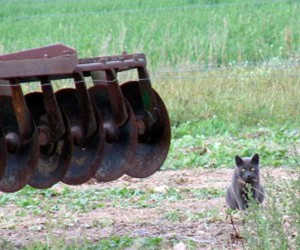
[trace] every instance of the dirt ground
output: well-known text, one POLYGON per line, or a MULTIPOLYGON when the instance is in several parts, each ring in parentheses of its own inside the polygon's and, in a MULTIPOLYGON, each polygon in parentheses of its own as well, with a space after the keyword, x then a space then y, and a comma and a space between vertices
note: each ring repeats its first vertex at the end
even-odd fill
MULTIPOLYGON (((198 199, 194 197, 173 201, 164 201, 158 206, 140 208, 107 206, 102 208, 97 208, 91 211, 71 214, 65 211, 65 215, 53 213, 40 216, 20 216, 17 221, 10 224, 0 222, 0 238, 13 243, 19 247, 35 241, 49 241, 49 237, 78 241, 85 240, 96 242, 106 237, 126 235, 132 237, 160 237, 170 240, 185 241, 189 240, 195 242, 200 249, 242 249, 242 240, 237 237, 229 220, 226 216, 226 208, 224 196, 215 198, 198 199), (195 213, 200 211, 207 212, 211 210, 217 210, 217 216, 196 220, 166 220, 164 215, 171 211, 195 213), (60 227, 60 223, 65 225, 60 227)), ((82 190, 94 188, 125 187, 142 190, 156 190, 156 192, 164 192, 168 188, 173 188, 177 190, 190 189, 216 188, 225 190, 230 182, 232 170, 228 169, 211 170, 193 169, 194 170, 160 171, 145 179, 135 179, 125 176, 116 181, 108 183, 99 183, 92 181, 83 185, 69 188, 82 190)), ((284 168, 263 168, 262 173, 262 183, 268 172, 278 181, 288 179, 296 173, 284 168)), ((17 208, 13 205, 0 208, 0 218, 4 216, 14 216, 17 208)), ((235 225, 239 233, 241 223, 237 217, 235 225)), ((60 189, 65 185, 59 184, 52 188, 60 189)))

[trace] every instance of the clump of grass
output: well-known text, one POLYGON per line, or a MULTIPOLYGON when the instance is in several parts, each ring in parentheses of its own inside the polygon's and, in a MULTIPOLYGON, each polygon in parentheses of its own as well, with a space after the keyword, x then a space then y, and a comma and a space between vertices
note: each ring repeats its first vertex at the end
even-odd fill
POLYGON ((8 241, 4 239, 1 239, 0 237, 0 249, 13 250, 17 249, 16 248, 13 243, 8 241))
POLYGON ((165 219, 169 221, 176 222, 184 221, 186 218, 183 212, 179 210, 171 210, 173 211, 169 211, 162 217, 165 219))
POLYGON ((225 195, 225 192, 223 188, 214 188, 213 187, 209 188, 195 189, 191 190, 195 198, 200 199, 211 199, 220 197, 225 195))
POLYGON ((246 247, 250 249, 298 249, 300 245, 299 242, 300 229, 299 224, 300 224, 299 193, 299 179, 297 180, 284 181, 276 185, 271 176, 269 176, 266 187, 266 195, 267 193, 265 204, 262 209, 257 203, 252 202, 249 208, 243 218, 245 221, 243 235, 245 238, 246 247))
POLYGON ((220 212, 218 209, 214 208, 210 209, 203 209, 203 210, 191 213, 192 212, 187 211, 187 220, 190 221, 221 221, 222 219, 220 216, 220 212))

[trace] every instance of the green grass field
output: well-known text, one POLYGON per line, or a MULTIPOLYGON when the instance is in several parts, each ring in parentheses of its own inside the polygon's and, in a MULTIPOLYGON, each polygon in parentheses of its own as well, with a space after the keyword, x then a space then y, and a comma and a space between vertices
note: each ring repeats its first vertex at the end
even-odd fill
POLYGON ((143 51, 148 55, 151 66, 181 65, 202 63, 213 64, 226 64, 244 61, 266 61, 274 58, 283 59, 297 57, 299 53, 299 1, 293 1, 236 1, 223 1, 204 0, 184 1, 180 0, 148 1, 114 1, 76 0, 61 2, 56 0, 42 1, 35 0, 11 1, 1 1, 1 8, 0 12, 1 24, 0 52, 10 52, 34 46, 40 46, 51 43, 62 42, 75 47, 81 56, 92 56, 100 54, 117 54, 125 50, 129 52, 143 51))
MULTIPOLYGON (((0 54, 55 43, 63 43, 77 49, 80 57, 119 54, 125 50, 129 53, 142 52, 146 54, 153 85, 166 103, 172 122, 172 142, 169 156, 163 167, 164 170, 172 170, 197 168, 212 169, 232 167, 234 155, 250 155, 256 152, 260 154, 264 166, 299 169, 300 77, 300 2, 289 0, 285 1, 197 0, 129 1, 115 0, 69 0, 65 1, 51 0, 0 0, 0 54)), ((285 215, 285 211, 289 212, 297 229, 296 244, 300 245, 300 231, 299 208, 294 199, 290 199, 271 215, 270 220, 285 215)), ((32 197, 32 189, 9 195, 1 195, 0 207, 9 207, 9 203, 25 204, 25 212, 28 203, 34 207, 39 201, 32 197)), ((132 239, 128 236, 106 240, 94 246, 91 242, 81 246, 85 249, 109 249, 112 245, 122 249, 132 244, 132 239)), ((53 245, 43 242, 25 249, 60 249, 62 244, 58 241, 53 245)), ((80 199, 71 191, 63 196, 73 198, 70 210, 80 207, 80 199)), ((150 238, 146 240, 145 249, 158 249, 159 239, 150 238)), ((256 239, 251 233, 252 227, 248 228, 246 244, 252 250, 256 239)), ((272 240, 272 224, 261 228, 272 240)), ((286 186, 289 193, 300 185, 294 183, 286 186)), ((131 75, 120 74, 121 82, 130 79, 131 75)), ((264 214, 254 213, 250 219, 256 219, 264 214)), ((134 196, 138 195, 127 190, 125 195, 134 196)), ((44 213, 51 213, 45 205, 44 213)), ((25 92, 33 89, 24 86, 25 92)), ((85 203, 81 206, 90 210, 95 208, 85 207, 85 203)), ((110 191, 105 195, 113 195, 110 191)), ((258 249, 268 249, 267 246, 258 249)))

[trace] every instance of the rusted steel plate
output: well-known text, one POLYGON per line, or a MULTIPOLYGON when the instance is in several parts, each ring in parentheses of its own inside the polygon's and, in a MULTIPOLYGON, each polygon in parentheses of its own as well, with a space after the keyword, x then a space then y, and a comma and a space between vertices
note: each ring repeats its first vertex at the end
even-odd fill
POLYGON ((51 82, 48 78, 42 78, 41 81, 43 97, 43 104, 46 114, 46 116, 48 124, 51 134, 50 134, 52 143, 53 142, 58 141, 61 137, 65 135, 66 132, 65 125, 61 112, 61 111, 58 105, 54 92, 51 82))
POLYGON ((78 62, 76 50, 62 44, 53 45, 32 49, 10 54, 0 55, 0 79, 17 78, 23 77, 38 76, 46 76, 64 74, 69 74, 73 72, 78 62))
MULTIPOLYGON (((11 86, 5 88, 10 88, 11 90, 11 95, 13 102, 12 101, 14 111, 15 113, 15 117, 16 117, 21 138, 20 138, 22 143, 24 144, 28 141, 31 140, 31 137, 34 132, 35 128, 25 101, 21 86, 19 84, 18 86, 18 81, 14 79, 10 81, 11 86)), ((1 91, 0 94, 1 96, 1 91)))
POLYGON ((89 65, 95 67, 99 67, 95 69, 97 70, 116 69, 122 70, 126 70, 135 68, 140 67, 146 67, 147 62, 146 59, 145 54, 141 53, 136 53, 138 54, 127 54, 111 56, 106 56, 89 58, 85 58, 79 59, 79 62, 80 66, 86 65, 88 66, 89 65))
POLYGON ((79 59, 79 64, 76 68, 75 71, 87 72, 101 70, 99 71, 111 70, 115 70, 118 72, 124 71, 141 67, 145 68, 147 63, 145 55, 143 53, 139 53, 137 54, 128 54, 112 56, 105 56, 101 57, 87 58, 79 59))
POLYGON ((83 74, 81 72, 79 73, 75 73, 74 76, 75 85, 76 93, 76 102, 78 110, 77 109, 77 114, 79 114, 80 122, 79 126, 80 126, 83 138, 87 138, 92 136, 95 132, 96 131, 98 126, 96 122, 94 111, 91 100, 90 96, 89 96, 87 88, 83 74))
POLYGON ((102 95, 102 98, 106 98, 107 100, 108 101, 104 100, 102 101, 105 102, 109 103, 110 109, 110 114, 111 118, 116 126, 120 127, 121 126, 128 120, 128 115, 126 105, 124 101, 118 81, 116 73, 112 70, 108 70, 104 71, 95 71, 91 72, 91 77, 95 86, 99 85, 101 86, 105 86, 105 88, 99 89, 106 95, 102 95), (103 80, 104 77, 104 82, 103 80))

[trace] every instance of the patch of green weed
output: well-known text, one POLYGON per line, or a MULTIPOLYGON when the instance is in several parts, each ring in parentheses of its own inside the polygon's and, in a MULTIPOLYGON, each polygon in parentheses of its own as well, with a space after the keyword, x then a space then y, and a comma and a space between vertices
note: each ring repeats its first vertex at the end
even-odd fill
POLYGON ((163 217, 164 219, 174 222, 179 222, 185 219, 184 213, 178 210, 174 210, 172 211, 168 211, 163 217))
POLYGON ((243 217, 244 221, 243 234, 246 240, 246 246, 250 249, 298 249, 299 247, 300 220, 299 197, 299 178, 282 181, 281 183, 274 183, 272 176, 268 176, 266 184, 266 195, 263 207, 259 206, 256 202, 252 202, 249 208, 243 217))
POLYGON ((224 188, 216 188, 212 187, 210 188, 192 189, 191 190, 191 191, 195 198, 202 199, 210 199, 220 197, 225 195, 225 191, 224 188))
POLYGON ((230 132, 230 129, 227 132, 215 130, 212 134, 201 134, 197 128, 202 126, 202 121, 197 122, 193 122, 194 129, 192 129, 184 123, 173 128, 174 137, 172 141, 169 155, 162 169, 182 169, 199 167, 208 168, 219 168, 226 167, 232 168, 234 165, 234 155, 250 156, 257 152, 261 157, 261 166, 294 166, 295 158, 295 154, 291 154, 298 144, 299 133, 295 126, 290 124, 283 127, 276 126, 270 127, 264 127, 239 128, 230 132))

